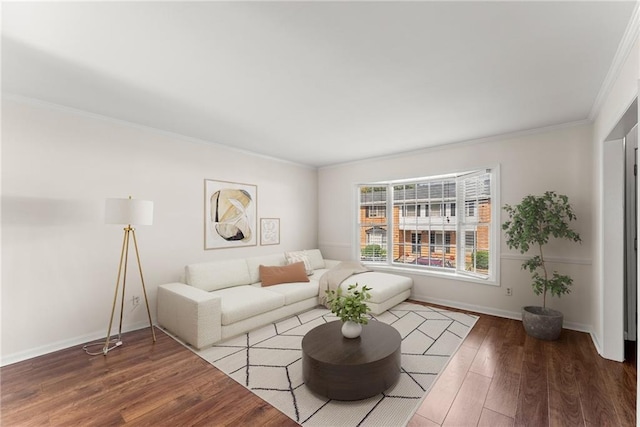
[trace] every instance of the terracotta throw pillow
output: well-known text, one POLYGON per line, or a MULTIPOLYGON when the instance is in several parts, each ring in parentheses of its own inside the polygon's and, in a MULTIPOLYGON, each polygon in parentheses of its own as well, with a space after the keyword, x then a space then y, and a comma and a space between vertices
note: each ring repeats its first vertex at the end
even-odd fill
POLYGON ((260 277, 263 287, 268 286, 285 283, 302 282, 309 282, 309 278, 307 276, 303 262, 299 262, 283 266, 268 266, 260 265, 259 268, 260 277))

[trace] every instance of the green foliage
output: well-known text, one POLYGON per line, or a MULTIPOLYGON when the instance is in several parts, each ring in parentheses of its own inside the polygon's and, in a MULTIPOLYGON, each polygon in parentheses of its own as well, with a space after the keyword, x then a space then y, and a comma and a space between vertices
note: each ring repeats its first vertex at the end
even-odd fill
POLYGON ((377 244, 371 244, 366 246, 362 249, 361 256, 363 256, 369 258, 373 257, 380 258, 386 258, 387 252, 387 251, 377 244))
POLYGON ((370 311, 366 303, 371 297, 369 291, 372 289, 365 286, 358 290, 358 283, 349 286, 347 292, 344 294, 341 288, 326 291, 327 301, 332 312, 344 322, 349 320, 358 323, 367 325, 368 321, 366 314, 370 311))
POLYGON ((541 196, 528 195, 516 206, 505 205, 504 210, 509 214, 509 220, 502 224, 502 229, 505 230, 507 246, 511 249, 518 249, 523 255, 533 246, 537 246, 539 253, 523 263, 522 268, 528 270, 532 273, 532 285, 535 295, 543 294, 543 307, 546 307, 546 295, 548 290, 554 297, 569 293, 572 280, 569 276, 561 275, 554 271, 552 277, 549 278, 543 254, 543 245, 547 244, 551 237, 570 240, 576 242, 582 242, 579 234, 572 230, 569 223, 576 219, 567 196, 558 194, 552 191, 547 191, 541 196))
POLYGON ((478 250, 472 254, 472 259, 475 261, 476 269, 484 270, 488 270, 489 266, 489 255, 488 251, 484 250, 478 250))

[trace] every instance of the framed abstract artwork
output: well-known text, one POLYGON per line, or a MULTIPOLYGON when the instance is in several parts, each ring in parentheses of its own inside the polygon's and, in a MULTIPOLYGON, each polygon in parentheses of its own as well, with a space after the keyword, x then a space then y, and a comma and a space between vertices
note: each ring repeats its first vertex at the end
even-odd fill
POLYGON ((257 186, 253 185, 240 183, 205 179, 205 223, 204 250, 252 246, 257 245, 257 186))
POLYGON ((280 218, 260 218, 260 245, 278 245, 280 242, 280 218))

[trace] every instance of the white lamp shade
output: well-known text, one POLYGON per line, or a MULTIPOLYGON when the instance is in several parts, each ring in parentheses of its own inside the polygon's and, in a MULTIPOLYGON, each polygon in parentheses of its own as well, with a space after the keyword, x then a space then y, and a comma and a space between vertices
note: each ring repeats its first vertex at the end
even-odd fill
POLYGON ((106 200, 105 219, 105 223, 110 224, 143 225, 152 225, 153 221, 153 202, 146 200, 140 200, 128 198, 111 198, 106 200))

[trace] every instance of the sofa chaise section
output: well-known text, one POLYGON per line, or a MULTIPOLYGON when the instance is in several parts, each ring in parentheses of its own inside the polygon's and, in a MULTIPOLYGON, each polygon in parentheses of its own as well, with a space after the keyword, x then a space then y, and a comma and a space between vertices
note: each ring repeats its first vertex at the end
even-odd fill
POLYGON ((413 285, 413 281, 411 278, 394 274, 381 272, 372 271, 351 276, 344 280, 340 285, 343 290, 347 290, 350 285, 355 284, 360 288, 364 285, 372 289, 370 290, 371 298, 366 302, 372 314, 380 314, 409 298, 413 285))

